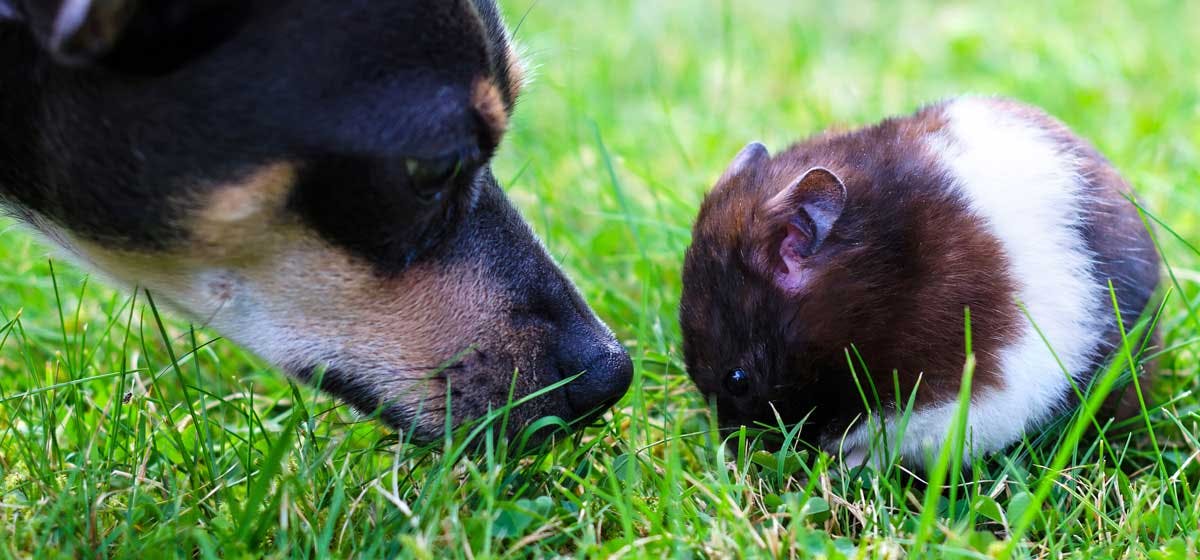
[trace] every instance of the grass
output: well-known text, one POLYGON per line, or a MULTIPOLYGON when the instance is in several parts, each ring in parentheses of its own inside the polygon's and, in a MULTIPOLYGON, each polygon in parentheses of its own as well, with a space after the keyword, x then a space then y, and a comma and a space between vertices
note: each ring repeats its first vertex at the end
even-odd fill
POLYGON ((397 444, 398 437, 306 387, 297 386, 232 344, 157 311, 147 298, 99 285, 13 228, 0 233, 0 539, 0 556, 93 557, 385 556, 478 558, 501 555, 619 557, 821 556, 832 557, 1194 557, 1200 544, 1200 250, 1200 27, 1200 4, 1183 0, 1139 2, 1063 0, 1034 4, 849 1, 838 3, 712 0, 568 2, 511 0, 502 3, 535 70, 496 165, 498 176, 594 307, 626 343, 638 366, 634 387, 604 424, 530 457, 515 458, 504 442, 490 441, 475 458, 464 458, 459 441, 422 448, 397 444), (1149 354, 1130 347, 1099 377, 1116 383, 1135 361, 1154 356, 1161 370, 1145 414, 1120 428, 1079 412, 960 473, 945 456, 928 471, 909 474, 897 468, 841 470, 830 456, 805 451, 732 453, 714 433, 710 412, 682 370, 676 319, 681 257, 692 218, 706 188, 746 140, 761 139, 774 149, 829 126, 863 124, 962 92, 1006 94, 1044 107, 1096 143, 1137 187, 1169 267, 1167 303, 1157 317, 1163 344, 1149 354))

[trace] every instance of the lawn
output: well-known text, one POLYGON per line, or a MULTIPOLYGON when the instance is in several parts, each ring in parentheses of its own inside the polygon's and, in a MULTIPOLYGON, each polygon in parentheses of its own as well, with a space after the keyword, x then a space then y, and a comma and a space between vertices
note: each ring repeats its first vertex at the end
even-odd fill
MULTIPOLYGON (((396 435, 284 376, 218 336, 88 276, 6 221, 0 235, 0 557, 275 557, 378 556, 479 558, 506 554, 605 557, 903 556, 1120 557, 1186 558, 1200 552, 1200 120, 1200 2, 1057 0, 1043 3, 837 2, 742 0, 601 1, 509 0, 501 3, 533 72, 495 165, 500 180, 587 298, 631 351, 637 370, 633 388, 603 424, 532 456, 514 457, 500 441, 465 459, 460 441, 422 448, 399 444, 396 435), (1139 191, 1167 264, 1161 346, 1137 358, 1155 358, 1161 370, 1146 414, 1121 427, 1076 414, 965 471, 841 470, 832 458, 815 452, 734 453, 714 435, 710 412, 682 369, 677 311, 681 261, 692 219, 706 189, 745 141, 758 138, 774 150, 825 127, 865 124, 943 97, 967 92, 1008 95, 1043 107, 1099 146, 1139 191)), ((1118 377, 1129 366, 1127 357, 1108 370, 1118 377)))

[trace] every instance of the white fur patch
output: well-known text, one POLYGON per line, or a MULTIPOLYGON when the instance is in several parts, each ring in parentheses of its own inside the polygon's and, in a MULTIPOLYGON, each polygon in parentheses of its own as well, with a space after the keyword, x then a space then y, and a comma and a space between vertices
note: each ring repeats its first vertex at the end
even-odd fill
MULTIPOLYGON (((987 391, 974 391, 968 417, 968 456, 1000 450, 1056 414, 1070 388, 1063 366, 1077 379, 1087 372, 1104 330, 1104 289, 1093 281, 1093 258, 1075 225, 1085 216, 1084 189, 1076 160, 1038 126, 982 98, 963 98, 951 102, 943 108, 949 126, 926 140, 956 181, 955 187, 984 226, 1002 243, 1017 290, 1017 298, 1049 343, 1049 347, 1025 317, 1021 337, 998 352, 1003 383, 987 391)), ((926 453, 937 452, 955 418, 956 401, 916 409, 910 416, 897 453, 909 463, 923 464, 926 453)), ((859 424, 841 443, 846 456, 864 462, 873 430, 859 424)), ((894 442, 897 419, 887 419, 889 442, 894 442)))

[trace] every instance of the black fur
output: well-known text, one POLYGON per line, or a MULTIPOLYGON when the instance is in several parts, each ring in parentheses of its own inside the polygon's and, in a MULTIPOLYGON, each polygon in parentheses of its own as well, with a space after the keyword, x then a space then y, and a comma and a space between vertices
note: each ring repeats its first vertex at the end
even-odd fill
MULTIPOLYGON (((451 340, 443 345, 476 349, 452 374, 457 399, 454 421, 477 416, 505 400, 515 370, 523 373, 517 397, 584 370, 579 382, 533 401, 512 428, 544 414, 587 419, 625 393, 632 374, 631 361, 607 328, 597 320, 509 202, 488 167, 514 104, 519 79, 499 10, 490 0, 195 0, 131 2, 132 11, 88 12, 88 24, 75 30, 60 15, 63 0, 0 0, 0 203, 43 231, 57 229, 102 248, 153 257, 182 254, 198 243, 190 221, 215 191, 282 162, 295 177, 288 187, 285 212, 321 242, 370 264, 379 288, 340 312, 355 313, 364 305, 379 305, 374 316, 386 315, 400 296, 387 286, 420 264, 423 278, 460 271, 483 271, 489 285, 477 282, 443 304, 448 317, 474 328, 473 317, 487 317, 487 340, 451 340)), ((343 361, 326 371, 321 385, 367 413, 386 404, 381 418, 400 427, 420 411, 391 404, 407 373, 379 382, 378 372, 410 359, 405 348, 378 357, 379 339, 340 341, 324 351, 343 361), (344 365, 355 360, 374 368, 376 382, 344 365)), ((305 356, 281 365, 305 381, 324 366, 305 356)), ((428 319, 415 330, 430 340, 446 328, 428 319)), ((422 300, 405 325, 419 322, 432 302, 422 300)), ((304 326, 326 319, 300 316, 304 326)), ((431 438, 438 426, 417 427, 431 438)), ((321 326, 337 328, 340 317, 321 326)), ((298 293, 309 287, 285 284, 298 293)))
MULTIPOLYGON (((0 67, 5 85, 0 95, 0 119, 6 130, 0 141, 0 196, 91 239, 130 248, 162 248, 185 237, 176 222, 180 209, 173 204, 267 161, 316 161, 308 178, 319 180, 324 167, 343 160, 366 165, 358 169, 359 176, 388 175, 402 158, 428 159, 456 153, 468 154, 476 167, 495 147, 479 141, 484 132, 470 105, 472 81, 480 75, 508 77, 507 63, 492 56, 495 47, 470 12, 496 19, 494 6, 481 10, 465 2, 335 2, 271 0, 208 6, 207 23, 236 29, 222 43, 207 48, 188 64, 160 76, 128 71, 142 63, 157 69, 171 64, 164 59, 135 62, 122 45, 96 65, 79 68, 61 65, 37 48, 35 37, 24 24, 0 22, 0 67), (335 26, 353 29, 353 33, 336 32, 335 26)), ((383 240, 410 239, 409 231, 388 232, 388 227, 422 217, 419 207, 408 210, 402 183, 370 180, 353 193, 365 201, 378 200, 387 211, 360 212, 352 227, 383 240), (407 209, 397 216, 395 206, 407 209)), ((396 254, 410 252, 390 245, 370 247, 330 223, 345 223, 326 198, 312 197, 313 207, 301 209, 312 223, 384 267, 394 266, 396 254)))

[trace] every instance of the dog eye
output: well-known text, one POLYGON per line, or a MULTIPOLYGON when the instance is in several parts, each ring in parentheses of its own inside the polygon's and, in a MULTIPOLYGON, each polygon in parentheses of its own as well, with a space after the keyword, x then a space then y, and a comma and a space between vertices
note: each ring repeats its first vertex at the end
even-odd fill
POLYGON ((727 373, 723 383, 725 390, 730 394, 734 396, 742 396, 748 392, 750 385, 750 377, 748 373, 741 368, 735 368, 727 373))
POLYGON ((405 169, 408 175, 414 192, 420 201, 428 204, 439 201, 456 177, 462 170, 462 160, 456 156, 451 155, 430 159, 405 159, 405 169))

